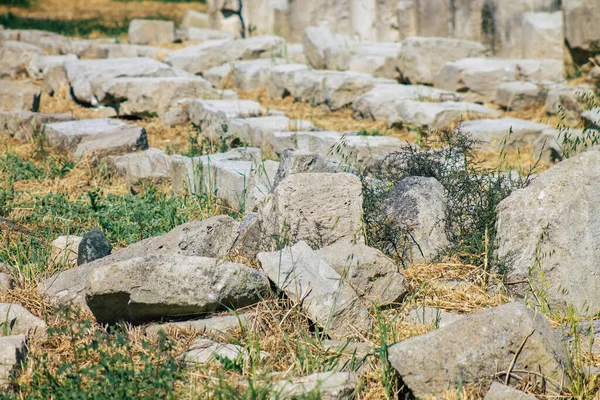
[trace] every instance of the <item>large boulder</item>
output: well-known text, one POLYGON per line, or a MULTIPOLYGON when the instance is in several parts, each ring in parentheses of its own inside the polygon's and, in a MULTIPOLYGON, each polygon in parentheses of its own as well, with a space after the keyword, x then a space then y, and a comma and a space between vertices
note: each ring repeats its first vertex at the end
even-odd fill
POLYGON ((399 56, 400 71, 403 78, 413 84, 419 83, 428 84, 433 84, 435 75, 441 70, 445 63, 471 57, 483 57, 485 52, 485 47, 480 43, 463 40, 437 37, 410 37, 403 40, 399 56))
POLYGON ((391 220, 393 225, 409 238, 406 250, 407 259, 417 262, 429 261, 449 245, 445 230, 447 202, 444 187, 435 178, 419 177, 405 177, 388 193, 383 203, 384 211, 391 220))
POLYGON ((600 152, 590 151, 573 157, 538 175, 528 187, 516 191, 499 204, 497 225, 498 255, 509 267, 508 280, 525 283, 511 285, 510 289, 519 295, 527 296, 530 286, 539 294, 543 294, 541 301, 546 302, 553 308, 569 305, 576 307, 578 311, 587 315, 595 315, 600 309, 600 299, 597 294, 600 289, 600 273, 596 261, 600 256, 600 246, 598 242, 600 231, 600 214, 597 209, 598 178, 600 174, 600 152))
POLYGON ((324 329, 325 333, 337 339, 345 339, 368 331, 371 327, 372 321, 367 308, 362 303, 358 295, 346 281, 316 252, 311 249, 305 242, 301 241, 291 247, 286 247, 282 250, 268 253, 259 253, 257 257, 263 269, 271 281, 293 301, 299 303, 310 319, 324 329))
POLYGON ((108 323, 124 320, 136 323, 155 319, 196 315, 231 308, 245 307, 261 300, 267 292, 267 283, 263 274, 242 264, 219 261, 215 258, 182 256, 174 254, 139 257, 116 263, 108 263, 92 270, 87 278, 85 287, 87 304, 99 322, 108 323))
MULTIPOLYGON (((533 311, 520 303, 511 303, 466 316, 455 322, 426 334, 411 338, 389 347, 389 361, 399 373, 403 382, 416 397, 437 396, 448 390, 456 390, 457 385, 461 383, 466 385, 496 378, 504 379, 508 373, 516 373, 520 376, 527 376, 534 381, 543 381, 546 388, 555 393, 568 384, 569 355, 559 333, 553 329, 543 316, 533 311)), ((518 383, 513 379, 508 378, 509 383, 518 383)))

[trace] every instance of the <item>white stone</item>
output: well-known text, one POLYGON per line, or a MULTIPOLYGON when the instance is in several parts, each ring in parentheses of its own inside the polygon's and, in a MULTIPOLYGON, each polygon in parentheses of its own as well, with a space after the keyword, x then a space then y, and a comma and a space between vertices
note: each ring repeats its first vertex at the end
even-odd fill
POLYGON ((271 78, 271 72, 272 68, 278 65, 284 64, 285 60, 278 58, 274 58, 272 59, 260 59, 245 61, 234 63, 232 69, 231 82, 234 88, 248 92, 257 92, 267 88, 271 78))
POLYGON ((545 101, 545 89, 541 88, 540 85, 529 82, 517 81, 513 82, 508 82, 499 85, 494 103, 499 105, 509 111, 515 111, 530 108, 539 105, 545 101))
POLYGON ((153 20, 133 19, 130 23, 128 33, 130 43, 135 44, 151 44, 172 43, 175 39, 175 26, 172 21, 158 20, 153 20))
POLYGON ((464 122, 461 128, 464 132, 468 132, 472 138, 482 142, 477 144, 478 147, 487 151, 498 151, 504 148, 514 148, 523 147, 533 144, 543 131, 550 128, 548 125, 536 123, 531 121, 514 118, 505 118, 495 119, 484 119, 464 122))
POLYGON ((388 119, 388 126, 392 126, 396 124, 405 125, 410 125, 420 127, 427 127, 431 129, 442 129, 447 128, 463 119, 490 118, 495 118, 500 116, 499 112, 479 104, 466 102, 443 102, 435 103, 406 100, 404 101, 396 102, 394 109, 388 119))
POLYGON ((144 151, 130 153, 118 156, 109 156, 108 160, 111 167, 118 175, 125 177, 127 181, 131 184, 146 180, 157 180, 170 178, 170 172, 171 156, 167 154, 163 151, 155 148, 150 148, 144 151))
POLYGON ((77 60, 77 56, 72 54, 67 55, 49 56, 35 55, 31 60, 27 67, 27 71, 30 77, 34 79, 42 79, 44 75, 48 72, 49 68, 56 66, 62 66, 65 62, 77 60))
POLYGON ((541 12, 527 12, 522 15, 523 23, 522 48, 522 57, 530 59, 556 59, 562 61, 564 60, 564 47, 563 12, 558 11, 553 13, 541 12))

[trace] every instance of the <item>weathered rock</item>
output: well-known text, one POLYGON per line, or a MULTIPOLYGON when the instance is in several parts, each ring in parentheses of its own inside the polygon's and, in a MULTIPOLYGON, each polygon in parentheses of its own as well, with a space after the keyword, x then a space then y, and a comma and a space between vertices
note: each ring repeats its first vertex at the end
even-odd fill
POLYGON ((280 160, 279 167, 272 186, 272 191, 289 175, 300 173, 334 173, 341 172, 342 170, 341 166, 337 163, 330 161, 315 153, 304 150, 298 150, 291 148, 287 148, 282 153, 280 160))
POLYGON ((322 327, 327 334, 337 339, 344 339, 371 329, 372 320, 367 309, 361 302, 355 291, 342 278, 334 269, 329 266, 321 256, 310 248, 305 242, 301 241, 291 247, 287 247, 282 250, 269 253, 259 253, 257 257, 269 279, 292 300, 299 303, 310 319, 322 327))
POLYGON ((189 46, 179 50, 173 51, 166 56, 164 61, 168 64, 194 74, 199 74, 212 68, 229 62, 226 54, 223 50, 223 46, 230 46, 234 41, 225 38, 224 40, 210 40, 196 46, 189 46))
POLYGON ((273 98, 282 98, 290 95, 289 87, 293 84, 293 78, 295 73, 299 71, 305 71, 309 68, 303 64, 285 64, 283 65, 276 66, 271 69, 271 78, 268 87, 269 95, 273 98))
POLYGON ((122 58, 145 57, 160 60, 167 56, 171 51, 170 49, 144 45, 123 44, 119 43, 120 44, 100 44, 97 46, 98 52, 101 52, 104 57, 98 57, 101 58, 106 58, 110 59, 115 58, 122 58))
POLYGON ((502 118, 498 119, 484 119, 464 122, 461 127, 465 132, 469 132, 473 139, 480 141, 476 146, 487 151, 496 151, 502 148, 512 148, 523 147, 531 144, 540 136, 541 132, 549 128, 550 126, 525 120, 514 118, 502 118))
POLYGON ((4 387, 8 385, 16 375, 18 371, 22 366, 26 358, 27 352, 26 336, 21 334, 22 335, 4 336, 0 336, 0 387, 4 387))
POLYGON ((0 111, 14 112, 25 111, 37 111, 40 104, 41 92, 41 88, 28 81, 18 81, 0 80, 0 111))
POLYGON ((172 21, 160 20, 153 20, 133 19, 130 23, 128 31, 128 35, 130 43, 137 44, 149 44, 172 43, 175 39, 175 26, 172 21))
POLYGON ((400 63, 399 56, 402 43, 380 43, 364 43, 353 48, 351 56, 348 63, 348 70, 370 74, 376 77, 395 79, 401 78, 400 69, 400 63))
POLYGON ((227 84, 231 79, 232 65, 229 63, 221 65, 209 69, 203 73, 203 77, 207 80, 216 88, 221 88, 227 85, 227 84))
POLYGON ((471 57, 483 57, 485 52, 485 47, 480 43, 456 39, 433 37, 410 37, 403 40, 399 56, 401 76, 412 84, 420 83, 433 84, 435 75, 441 70, 445 63, 471 57))
POLYGON ((282 37, 271 35, 261 35, 233 41, 231 45, 227 47, 226 52, 229 60, 249 60, 259 58, 265 53, 276 51, 277 49, 281 49, 281 54, 285 50, 286 41, 282 37))
POLYGON ((170 66, 149 58, 141 57, 133 58, 118 58, 103 60, 81 60, 64 63, 64 69, 66 78, 71 86, 74 97, 79 101, 88 104, 97 105, 99 101, 103 99, 104 93, 102 90, 103 83, 111 79, 131 77, 164 77, 187 76, 184 72, 174 69, 170 66))
POLYGON ((338 243, 320 249, 317 252, 325 261, 330 266, 348 282, 362 299, 380 306, 387 306, 400 303, 407 291, 406 286, 406 281, 396 265, 380 251, 363 244, 338 243))
POLYGON ((410 310, 408 314, 403 320, 418 325, 432 326, 436 328, 440 328, 453 323, 463 318, 465 316, 449 312, 443 311, 439 309, 430 307, 415 307, 410 310))
POLYGON ((493 100, 500 84, 515 81, 522 78, 532 82, 539 82, 544 81, 559 82, 563 81, 563 62, 559 60, 514 60, 490 58, 468 58, 448 63, 436 74, 434 81, 435 86, 447 90, 463 92, 469 91, 466 99, 480 101, 489 101, 493 100))
POLYGON ((458 101, 462 100, 462 96, 458 93, 438 89, 422 85, 382 84, 377 86, 355 99, 352 104, 353 113, 355 118, 371 118, 375 120, 387 120, 393 112, 397 102, 405 100, 423 101, 428 100, 435 102, 444 101, 458 101))
POLYGON ((0 41, 0 78, 17 78, 18 76, 27 72, 27 67, 32 59, 37 56, 42 54, 42 49, 36 46, 21 42, 8 40, 4 42, 0 41))
POLYGON ((0 331, 6 336, 23 334, 27 336, 31 335, 41 337, 45 337, 46 335, 47 324, 41 319, 32 315, 29 311, 19 304, 4 303, 0 303, 0 331))
POLYGON ((544 382, 550 390, 558 390, 569 382, 567 372, 569 357, 557 331, 553 329, 543 317, 520 303, 511 303, 466 316, 456 322, 423 335, 411 338, 389 347, 389 359, 394 368, 398 371, 404 383, 415 396, 422 397, 440 394, 447 390, 455 390, 458 381, 467 384, 497 377, 503 379, 507 371, 518 371, 522 374, 533 373, 530 378, 539 380, 538 373, 545 378, 544 382))
POLYGON ((408 233, 406 255, 408 260, 416 263, 429 261, 449 245, 445 229, 447 201, 444 187, 434 178, 418 177, 406 177, 398 183, 387 195, 383 205, 385 211, 399 231, 408 233))
POLYGON ((177 100, 188 98, 219 98, 219 93, 214 90, 209 82, 201 77, 143 77, 139 78, 117 78, 106 81, 102 86, 101 90, 103 94, 101 102, 116 107, 120 116, 147 116, 157 113, 160 117, 171 108, 177 100))
POLYGON ((494 103, 499 105, 509 111, 514 111, 533 107, 545 102, 545 91, 540 86, 530 82, 514 81, 516 82, 509 82, 498 85, 498 88, 494 103))
POLYGON ((578 120, 583 110, 583 104, 585 104, 585 97, 589 98, 594 96, 593 88, 585 86, 571 87, 564 85, 557 85, 554 87, 550 87, 545 102, 545 110, 547 114, 555 115, 560 114, 570 120, 578 120))
POLYGON ((237 35, 231 32, 225 32, 220 30, 196 27, 187 27, 189 28, 178 29, 176 32, 176 36, 181 39, 191 42, 202 42, 214 40, 231 40, 235 39, 237 35))
POLYGON ((80 161, 83 157, 91 155, 100 158, 111 155, 128 153, 139 150, 143 150, 148 148, 146 132, 144 128, 138 127, 131 127, 128 129, 116 129, 110 132, 94 136, 90 136, 84 137, 78 145, 73 156, 73 161, 80 161))
POLYGON ((233 65, 232 69, 231 82, 234 88, 248 92, 256 92, 264 89, 268 86, 271 76, 271 69, 278 65, 285 64, 285 60, 281 58, 272 58, 270 59, 260 59, 237 62, 233 65))
POLYGON ((589 129, 600 129, 600 107, 595 107, 586 111, 581 114, 581 118, 585 127, 589 129))
POLYGON ((331 69, 344 70, 347 68, 350 57, 351 48, 355 45, 353 41, 350 37, 343 35, 335 35, 327 27, 313 27, 305 28, 302 42, 306 57, 312 67, 319 69, 331 69))
POLYGON ((500 113, 495 110, 476 103, 447 101, 436 103, 405 100, 396 102, 395 101, 393 110, 388 117, 388 126, 399 125, 411 125, 419 127, 426 127, 432 129, 443 129, 455 124, 464 119, 493 118, 499 117, 500 113))
POLYGON ((154 148, 150 148, 144 151, 126 154, 119 156, 108 156, 109 166, 119 175, 124 176, 129 184, 133 184, 140 181, 170 179, 170 174, 171 156, 161 150, 154 148))
MULTIPOLYGON (((600 156, 598 151, 588 151, 571 158, 538 175, 528 187, 515 191, 498 205, 498 247, 497 254, 511 266, 508 276, 509 281, 531 281, 534 290, 541 290, 545 293, 544 300, 555 309, 565 304, 575 306, 580 313, 594 315, 600 308, 600 302, 597 295, 600 285, 599 275, 594 260, 598 258, 597 232, 600 228, 595 209, 600 156)), ((529 284, 511 285, 511 289, 516 295, 526 296, 529 291, 529 284)))
POLYGON ((564 45, 565 39, 563 25, 563 11, 557 11, 555 12, 526 12, 522 14, 522 24, 523 28, 522 41, 522 57, 532 59, 551 59, 564 60, 564 45))
MULTIPOLYGON (((219 361, 224 358, 233 361, 240 359, 238 358, 248 359, 250 355, 247 349, 241 346, 233 344, 226 344, 213 341, 208 339, 200 338, 194 341, 187 352, 184 355, 184 361, 193 364, 204 364, 213 361, 219 361)), ((262 359, 268 356, 268 353, 260 351, 260 358, 262 359)))
POLYGON ((17 139, 17 140, 26 141, 30 140, 35 132, 41 132, 45 124, 59 122, 73 121, 77 119, 76 117, 70 114, 49 114, 29 112, 0 112, 0 134, 11 136, 17 139))
POLYGON ((564 14, 565 32, 565 38, 577 63, 582 63, 587 61, 587 57, 594 49, 593 44, 600 36, 600 28, 593 22, 600 18, 600 14, 597 0, 588 1, 586 0, 565 0, 562 6, 564 14))
POLYGON ((112 246, 102 231, 97 228, 93 228, 84 235, 78 247, 77 265, 82 265, 107 256, 112 252, 112 246))
POLYGON ((0 272, 0 293, 8 291, 12 289, 13 285, 11 277, 8 273, 4 272, 0 272))
POLYGON ((264 116, 266 117, 240 118, 230 119, 227 124, 228 129, 227 131, 228 135, 238 137, 243 141, 249 145, 258 147, 264 150, 271 149, 272 136, 275 132, 290 131, 312 131, 317 129, 311 122, 302 120, 291 120, 284 116, 264 116))
POLYGON ((209 28, 211 27, 210 23, 209 14, 192 10, 187 10, 181 22, 180 27, 185 29, 186 28, 209 28))
POLYGON ((151 334, 156 334, 160 331, 175 330, 175 329, 180 330, 192 331, 200 333, 223 333, 235 329, 248 326, 252 318, 251 314, 241 314, 237 315, 231 315, 221 316, 204 319, 192 320, 177 322, 173 322, 161 324, 151 325, 146 328, 146 333, 151 334))
POLYGON ((272 390, 283 398, 301 398, 305 396, 318 396, 318 398, 325 400, 335 400, 350 399, 354 397, 359 386, 360 380, 356 373, 350 372, 323 372, 302 377, 298 377, 280 381, 275 383, 272 390))
POLYGON ((132 151, 138 149, 143 149, 147 148, 147 139, 145 130, 141 127, 131 125, 119 120, 107 119, 91 119, 85 120, 51 123, 45 125, 46 140, 51 146, 61 148, 71 148, 78 146, 79 156, 83 155, 80 150, 87 150, 85 143, 103 139, 106 139, 106 144, 110 147, 116 146, 118 147, 129 144, 127 150, 132 151))
POLYGON ((66 62, 75 61, 78 59, 76 55, 71 54, 67 55, 51 56, 35 55, 27 65, 27 72, 30 77, 34 79, 42 79, 51 67, 58 66, 63 66, 66 62))
POLYGON ((266 280, 263 274, 242 264, 221 262, 214 258, 198 257, 189 257, 173 254, 159 255, 134 258, 125 261, 106 264, 93 269, 87 278, 85 288, 87 304, 99 322, 113 323, 121 319, 137 323, 159 318, 198 315, 223 309, 243 307, 255 303, 264 297, 267 289, 266 280))
POLYGON ((53 264, 58 265, 64 264, 69 267, 73 267, 77 265, 79 246, 83 238, 79 236, 73 236, 60 236, 52 242, 52 250, 51 259, 53 264))
POLYGON ((224 133, 223 125, 226 125, 229 119, 238 118, 244 118, 261 116, 264 112, 259 103, 249 100, 193 100, 188 105, 188 111, 191 122, 197 125, 201 125, 204 132, 220 133, 224 133))
POLYGON ((493 382, 490 387, 483 400, 535 400, 536 398, 521 391, 497 382, 493 382))
POLYGON ((363 241, 362 226, 362 187, 360 181, 356 176, 345 173, 334 174, 328 173, 307 173, 303 174, 293 174, 282 180, 272 194, 266 197, 265 201, 259 206, 258 215, 261 231, 261 238, 266 242, 264 249, 270 249, 272 245, 284 239, 292 243, 303 240, 315 246, 320 247, 338 242, 363 241))

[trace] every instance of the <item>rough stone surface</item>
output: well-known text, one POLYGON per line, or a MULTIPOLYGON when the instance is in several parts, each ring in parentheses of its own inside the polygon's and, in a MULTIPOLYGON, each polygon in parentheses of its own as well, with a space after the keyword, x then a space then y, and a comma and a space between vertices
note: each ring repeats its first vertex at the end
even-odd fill
POLYGON ((224 333, 230 330, 248 326, 252 318, 252 314, 241 314, 237 315, 232 315, 220 316, 204 319, 192 320, 176 322, 172 322, 161 324, 151 325, 146 328, 146 333, 152 334, 156 334, 160 331, 177 330, 191 331, 201 333, 224 333))
POLYGON ((0 293, 3 292, 10 290, 13 288, 12 280, 9 274, 4 272, 0 272, 0 293))
POLYGON ((494 103, 499 105, 509 111, 515 111, 530 108, 545 102, 545 91, 540 86, 530 82, 515 81, 504 83, 498 86, 498 89, 494 103))
POLYGON ((225 86, 231 79, 232 65, 228 63, 221 65, 209 69, 203 73, 203 77, 207 80, 216 88, 221 88, 225 86))
POLYGON ((513 388, 502 384, 497 382, 493 382, 490 387, 483 400, 535 400, 536 398, 519 390, 513 388))
POLYGON ((324 329, 326 333, 336 339, 343 339, 371 329, 372 321, 367 308, 363 305, 355 291, 342 278, 319 254, 311 249, 305 242, 301 241, 291 247, 287 247, 282 250, 269 253, 259 253, 257 257, 263 269, 271 281, 293 301, 299 303, 308 316, 312 320, 324 329))
POLYGON ((400 62, 399 57, 402 43, 380 43, 364 43, 353 48, 351 57, 348 63, 348 70, 370 74, 376 77, 395 79, 401 78, 400 69, 400 62))
POLYGON ((118 174, 125 177, 128 183, 133 184, 140 181, 170 179, 170 174, 171 156, 161 150, 154 148, 149 148, 148 150, 116 156, 108 156, 109 166, 118 174))
POLYGON ((27 66, 27 72, 30 77, 34 79, 42 79, 51 67, 58 66, 63 66, 65 62, 75 61, 78 59, 76 55, 72 54, 66 55, 50 56, 38 55, 34 56, 31 60, 27 66))
POLYGON ((45 124, 49 123, 60 122, 73 121, 77 119, 75 116, 68 114, 51 114, 28 112, 0 112, 0 134, 12 136, 16 139, 22 141, 27 141, 31 139, 34 132, 42 130, 45 124))
POLYGON ((293 174, 282 180, 272 194, 266 197, 264 202, 258 208, 258 218, 261 231, 261 237, 265 242, 265 248, 269 249, 277 242, 277 238, 286 238, 293 243, 303 240, 312 245, 320 247, 338 242, 363 241, 362 226, 362 187, 360 181, 356 176, 346 173, 333 174, 329 173, 306 173, 304 174, 293 174))
POLYGON ((435 76, 442 68, 446 62, 456 61, 464 58, 484 56, 485 51, 485 47, 480 43, 456 39, 433 37, 410 37, 403 40, 399 57, 401 74, 403 78, 413 84, 419 83, 432 84, 435 76))
POLYGON ((498 119, 484 119, 471 121, 467 121, 461 125, 464 132, 469 132, 474 139, 481 141, 477 146, 482 149, 488 151, 499 151, 502 147, 509 148, 513 148, 524 147, 531 144, 540 136, 541 132, 549 128, 548 125, 541 124, 530 121, 513 118, 502 118, 498 119))
POLYGON ((427 127, 431 129, 443 129, 457 123, 466 117, 470 119, 485 118, 494 118, 500 116, 499 112, 495 110, 476 103, 447 101, 438 103, 432 103, 408 100, 396 102, 395 106, 388 118, 388 126, 392 126, 396 124, 403 125, 410 125, 422 127, 427 127))
POLYGON ((275 383, 272 390, 283 398, 299 398, 319 392, 319 398, 325 400, 336 400, 349 399, 355 396, 360 380, 356 373, 350 372, 323 372, 302 377, 298 377, 280 381, 275 383))
POLYGON ((387 306, 400 303, 407 291, 405 279, 397 266, 379 250, 363 244, 338 243, 316 251, 325 261, 331 267, 346 280, 363 300, 382 306, 387 306))
POLYGON ((95 227, 84 235, 78 247, 77 265, 82 265, 107 256, 112 252, 112 246, 102 231, 95 227))
POLYGON ((173 51, 166 56, 164 61, 168 64, 194 74, 199 74, 212 68, 229 62, 223 48, 225 46, 230 46, 234 41, 227 39, 221 40, 209 40, 197 46, 190 46, 177 50, 173 51))
POLYGON ((587 96, 594 96, 592 88, 585 86, 571 87, 564 85, 556 85, 553 87, 549 88, 545 103, 545 110, 547 114, 554 115, 560 114, 569 120, 578 120, 583 110, 584 98, 587 96))
POLYGON ((0 388, 7 386, 11 382, 12 378, 16 375, 21 366, 25 361, 27 353, 26 336, 21 334, 20 335, 6 336, 0 336, 0 388))
POLYGON ((0 303, 0 332, 3 332, 3 335, 18 335, 23 334, 27 336, 31 335, 41 337, 45 337, 46 335, 47 324, 41 319, 32 315, 29 311, 19 304, 4 303, 0 303))
POLYGON ((600 13, 597 0, 565 0, 562 6, 564 11, 565 33, 565 38, 569 45, 574 51, 577 62, 587 61, 587 56, 593 49, 592 43, 600 37, 600 27, 593 22, 600 18, 600 13))
POLYGON ((291 120, 284 116, 267 116, 263 117, 241 118, 230 119, 227 124, 228 128, 227 135, 236 136, 252 146, 258 147, 266 151, 272 150, 272 137, 275 132, 294 131, 309 131, 318 130, 312 122, 301 120, 291 120))
POLYGON ((0 112, 4 111, 8 112, 31 111, 35 112, 39 109, 41 94, 41 88, 28 81, 18 81, 0 80, 0 112))
POLYGON ((416 263, 430 260, 434 257, 449 244, 446 235, 445 225, 446 217, 446 196, 444 187, 434 178, 418 177, 407 177, 400 181, 387 195, 384 201, 383 206, 386 213, 400 230, 409 234, 410 238, 406 251, 409 259, 416 263))
POLYGON ((341 172, 342 170, 341 166, 337 163, 330 161, 315 153, 304 150, 298 150, 291 148, 287 148, 282 153, 280 160, 279 167, 272 186, 272 192, 278 186, 280 182, 290 175, 300 173, 334 173, 341 172))
MULTIPOLYGON (((544 291, 551 307, 556 308, 566 304, 575 306, 581 313, 593 315, 600 310, 600 301, 597 294, 600 289, 600 276, 595 261, 599 257, 597 239, 600 226, 596 204, 600 159, 600 152, 588 151, 564 161, 537 176, 528 187, 515 191, 498 205, 498 256, 507 261, 511 268, 508 275, 509 281, 532 280, 533 287, 544 291)), ((527 285, 510 285, 515 294, 530 297, 527 285)))
POLYGON ((463 318, 463 315, 457 314, 450 312, 443 311, 439 309, 431 307, 415 307, 410 310, 404 321, 406 321, 418 325, 434 326, 436 328, 440 328, 453 323, 463 318))
POLYGON ((36 46, 30 44, 17 41, 13 41, 9 40, 5 41, 0 41, 0 78, 10 78, 14 79, 27 72, 27 67, 32 59, 37 56, 43 54, 42 49, 36 46))
POLYGON ((303 64, 286 64, 282 65, 276 66, 271 69, 271 77, 268 86, 269 95, 274 98, 282 98, 290 95, 289 87, 292 83, 293 78, 296 72, 309 70, 307 66, 303 64))
MULTIPOLYGON (((551 391, 559 389, 555 385, 568 384, 567 370, 569 361, 565 346, 561 341, 560 334, 552 328, 542 315, 536 313, 520 303, 511 303, 466 316, 460 320, 426 334, 407 339, 389 348, 389 359, 392 365, 399 373, 405 385, 418 397, 439 395, 447 390, 456 390, 457 381, 466 384, 494 378, 497 372, 507 371, 515 360, 512 370, 527 371, 541 374, 549 379, 545 381, 551 391)), ((505 377, 500 373, 500 380, 505 377)))
POLYGON ((521 38, 522 42, 522 57, 532 59, 551 59, 564 60, 564 46, 563 11, 557 11, 555 12, 526 12, 522 14, 523 33, 521 38))
MULTIPOLYGON (((213 341, 209 339, 199 338, 194 341, 187 352, 184 355, 184 361, 193 364, 204 364, 212 361, 216 361, 218 356, 219 359, 225 358, 234 361, 240 358, 246 359, 250 357, 247 349, 241 346, 233 344, 226 344, 213 341)), ((260 358, 264 358, 268 356, 268 353, 261 351, 260 358)))
POLYGON ((77 265, 79 246, 83 238, 79 236, 60 236, 52 242, 52 251, 51 260, 56 265, 64 264, 70 267, 73 267, 77 265))
POLYGON ((204 257, 190 257, 173 254, 160 255, 132 258, 123 262, 109 263, 93 269, 87 278, 85 288, 87 304, 99 322, 111 323, 122 319, 136 323, 159 318, 197 315, 224 309, 243 307, 254 303, 263 298, 267 289, 266 280, 263 274, 242 264, 218 261, 217 259, 204 257))
POLYGON ((214 40, 231 40, 235 39, 237 35, 232 32, 226 32, 219 30, 206 28, 194 27, 190 27, 188 28, 178 29, 176 33, 179 39, 183 39, 189 42, 194 43, 209 41, 214 40))
POLYGON ((242 61, 235 63, 232 68, 231 82, 234 88, 248 92, 257 92, 267 88, 271 77, 271 69, 276 66, 287 63, 281 58, 271 58, 269 59, 261 59, 242 61))
POLYGON ((355 45, 350 37, 343 35, 335 35, 327 27, 309 27, 305 29, 302 41, 306 57, 311 66, 317 69, 333 69, 346 70, 349 61, 351 48, 355 45))
POLYGON ((175 39, 175 26, 172 21, 158 20, 153 20, 133 19, 130 23, 128 31, 128 35, 130 43, 137 44, 151 44, 172 43, 175 39))
POLYGON ((447 90, 463 92, 468 91, 467 99, 471 101, 492 101, 495 97, 500 84, 523 79, 533 82, 549 81, 554 82, 561 82, 563 78, 563 60, 515 60, 492 58, 466 58, 461 60, 446 63, 436 75, 434 81, 435 86, 447 90))

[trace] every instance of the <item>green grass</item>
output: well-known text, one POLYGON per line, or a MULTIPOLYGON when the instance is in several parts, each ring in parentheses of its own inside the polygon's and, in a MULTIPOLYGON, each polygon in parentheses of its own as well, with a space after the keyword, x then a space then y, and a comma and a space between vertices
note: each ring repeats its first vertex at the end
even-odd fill
POLYGON ((68 36, 88 36, 94 32, 99 32, 107 36, 112 37, 127 33, 130 21, 126 19, 107 22, 106 20, 98 19, 66 20, 40 19, 22 17, 9 13, 0 15, 0 25, 2 25, 7 29, 31 29, 42 30, 62 34, 68 36))
POLYGON ((1 0, 0 5, 12 6, 23 7, 29 7, 38 3, 38 0, 1 0))

